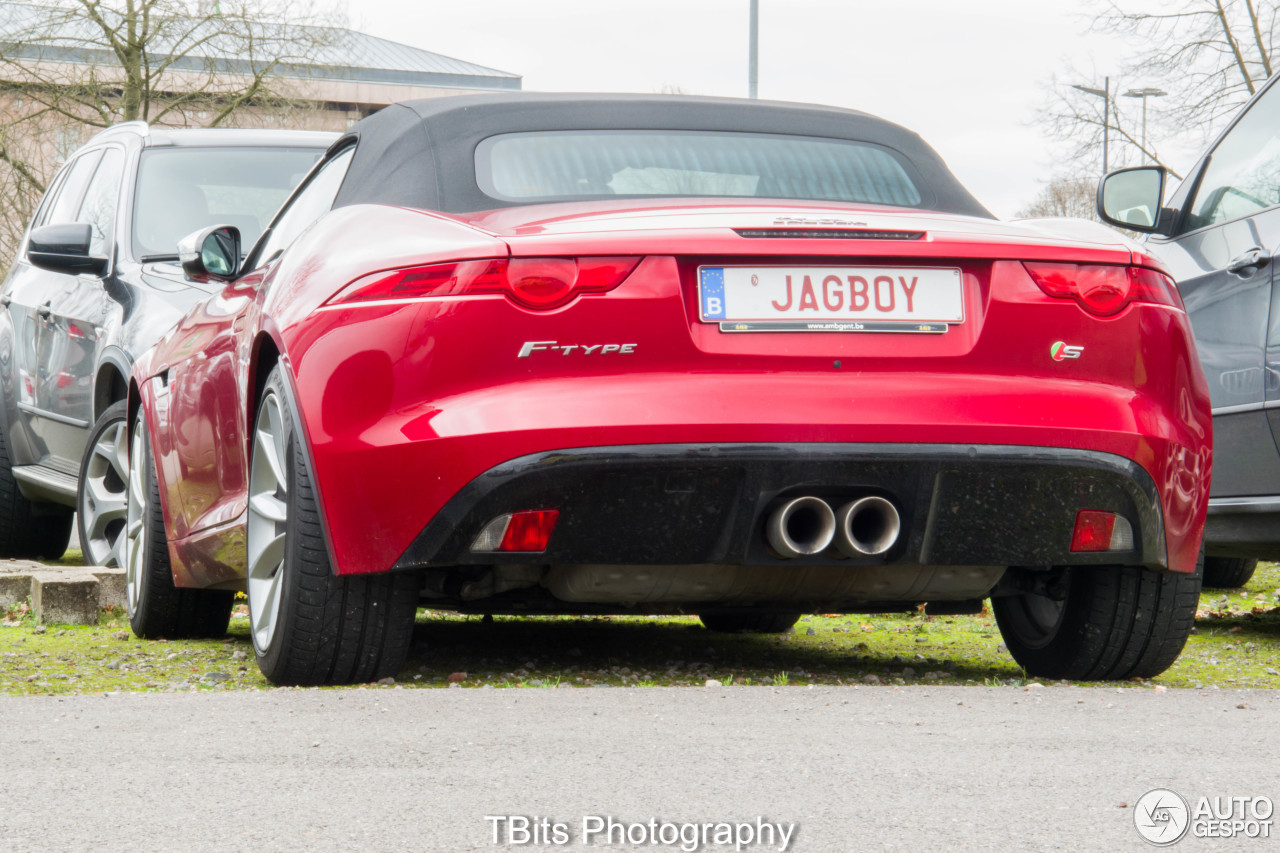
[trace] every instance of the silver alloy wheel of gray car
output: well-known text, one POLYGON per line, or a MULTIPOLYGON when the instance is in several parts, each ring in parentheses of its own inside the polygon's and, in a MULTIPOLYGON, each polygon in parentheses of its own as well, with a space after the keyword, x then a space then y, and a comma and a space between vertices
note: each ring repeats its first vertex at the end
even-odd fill
POLYGON ((81 544, 86 565, 116 567, 123 565, 124 531, 127 506, 126 484, 129 480, 130 469, 126 439, 127 431, 125 420, 121 419, 107 425, 94 443, 82 475, 82 480, 77 510, 81 515, 81 527, 85 535, 81 544))
POLYGON ((284 577, 283 569, 288 514, 285 417, 278 394, 269 388, 262 399, 255 425, 249 482, 249 508, 247 530, 248 574, 248 597, 251 632, 256 650, 261 654, 269 648, 278 624, 284 577))
POLYGON ((147 533, 144 521, 146 493, 145 434, 144 419, 140 416, 135 420, 130 446, 126 501, 126 522, 124 531, 120 538, 123 542, 122 559, 125 569, 127 609, 131 620, 137 610, 142 580, 141 575, 146 569, 146 549, 147 533))

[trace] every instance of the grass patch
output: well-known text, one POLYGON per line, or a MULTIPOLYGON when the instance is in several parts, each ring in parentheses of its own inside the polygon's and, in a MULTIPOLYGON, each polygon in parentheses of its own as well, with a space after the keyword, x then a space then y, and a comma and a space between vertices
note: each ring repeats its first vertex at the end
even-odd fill
MULTIPOLYGON (((712 678, 726 685, 806 686, 856 683, 1022 685, 1029 680, 1002 647, 999 632, 989 612, 973 617, 928 617, 918 613, 866 616, 805 617, 788 636, 713 634, 692 617, 496 617, 490 622, 478 617, 420 610, 412 650, 396 686, 477 688, 701 685, 712 678)), ((125 691, 199 691, 271 689, 254 662, 245 607, 239 602, 227 637, 221 640, 143 641, 134 638, 121 611, 105 611, 98 626, 39 626, 17 607, 7 615, 14 626, 0 628, 0 691, 12 694, 56 694, 125 691)), ((1202 596, 1195 631, 1179 661, 1163 676, 1131 686, 1280 688, 1280 566, 1264 563, 1244 590, 1207 592, 1202 596)))
POLYGON ((53 566, 82 566, 85 564, 83 555, 81 550, 77 548, 69 548, 60 559, 52 561, 46 561, 46 565, 53 566))

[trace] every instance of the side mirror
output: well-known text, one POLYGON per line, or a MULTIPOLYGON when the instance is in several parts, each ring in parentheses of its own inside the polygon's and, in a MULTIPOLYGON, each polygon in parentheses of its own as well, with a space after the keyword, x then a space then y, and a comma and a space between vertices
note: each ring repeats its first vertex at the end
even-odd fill
POLYGON ((1102 221, 1129 230, 1147 233, 1159 232, 1163 224, 1161 214, 1166 171, 1163 167, 1145 166, 1119 170, 1106 175, 1100 180, 1097 196, 1097 209, 1102 221))
POLYGON ((92 257, 90 251, 93 230, 89 224, 80 223, 46 225, 33 230, 29 235, 27 249, 27 258, 33 266, 50 271, 71 274, 89 273, 99 276, 106 271, 109 259, 92 257))
POLYGON ((188 278, 211 276, 224 279, 234 278, 240 267, 241 234, 236 226, 222 225, 207 227, 191 234, 181 240, 178 245, 179 262, 188 278))

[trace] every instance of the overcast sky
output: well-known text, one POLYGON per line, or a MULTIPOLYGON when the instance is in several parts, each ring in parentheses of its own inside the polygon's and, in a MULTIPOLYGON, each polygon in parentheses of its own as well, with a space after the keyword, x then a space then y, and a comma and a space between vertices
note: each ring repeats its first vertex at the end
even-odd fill
MULTIPOLYGON (((917 131, 941 153, 959 179, 996 215, 1006 218, 1033 199, 1041 183, 1055 171, 1055 146, 1033 122, 1036 108, 1045 101, 1051 76, 1071 65, 1096 79, 1069 80, 1101 87, 1103 76, 1122 68, 1125 45, 1103 35, 1089 34, 1077 0, 761 0, 759 97, 851 107, 885 117, 917 131)), ((672 86, 690 94, 747 96, 748 0, 350 0, 351 25, 381 37, 522 75, 524 88, 533 91, 608 91, 653 93, 672 86)), ((1198 136, 1169 165, 1184 168, 1200 143, 1198 136)), ((1121 98, 1120 109, 1138 110, 1138 100, 1121 98)), ((1126 80, 1126 87, 1143 86, 1145 81, 1126 80)))

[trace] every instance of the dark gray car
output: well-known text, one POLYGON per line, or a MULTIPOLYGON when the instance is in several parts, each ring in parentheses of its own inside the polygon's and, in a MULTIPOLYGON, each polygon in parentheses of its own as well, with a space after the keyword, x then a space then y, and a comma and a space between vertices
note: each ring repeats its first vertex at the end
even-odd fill
POLYGON ((220 288, 185 278, 177 260, 177 242, 189 233, 214 223, 238 225, 248 247, 335 136, 320 132, 225 130, 168 130, 133 121, 99 133, 72 156, 50 183, 0 293, 0 557, 56 558, 66 551, 75 510, 86 563, 118 565, 117 547, 123 526, 127 464, 122 427, 128 375, 135 357, 156 341, 192 304, 220 288))
POLYGON ((1109 223, 1150 234, 1147 247, 1173 272, 1190 316, 1213 405, 1214 449, 1212 482, 1205 536, 1204 586, 1237 587, 1246 583, 1260 559, 1280 560, 1280 294, 1274 259, 1280 251, 1280 87, 1278 74, 1255 96, 1195 166, 1169 201, 1161 204, 1165 171, 1155 167, 1120 170, 1103 177, 1098 196, 1099 211, 1109 223))

